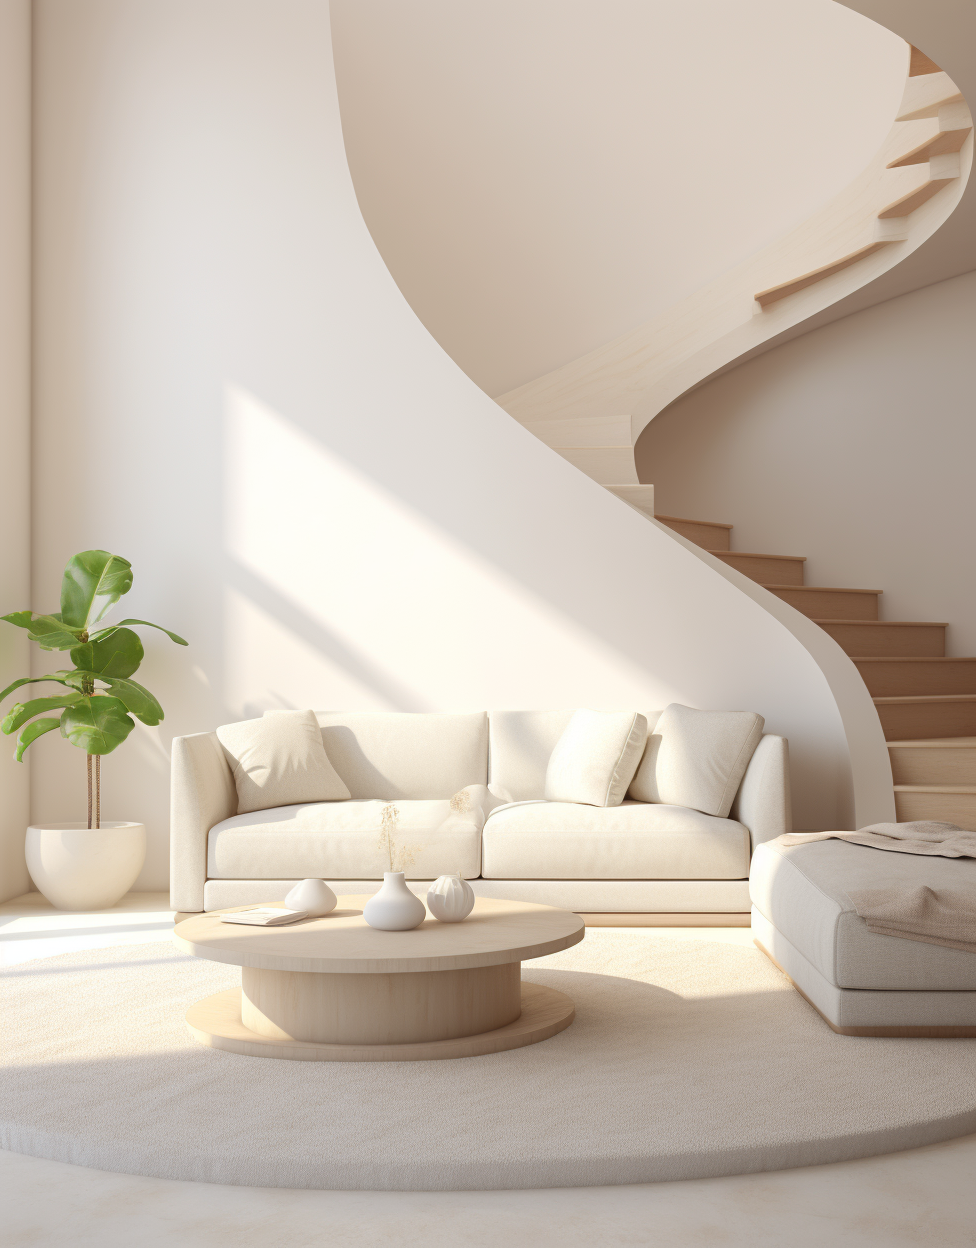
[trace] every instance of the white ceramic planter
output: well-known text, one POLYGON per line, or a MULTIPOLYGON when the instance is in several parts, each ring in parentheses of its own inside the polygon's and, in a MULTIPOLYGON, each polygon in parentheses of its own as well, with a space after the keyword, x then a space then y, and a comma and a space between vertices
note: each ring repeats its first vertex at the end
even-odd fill
POLYGON ((363 917, 370 926, 383 930, 394 931, 410 930, 417 927, 425 920, 427 912, 423 901, 412 892, 406 884, 403 872, 385 872, 383 886, 364 906, 363 917))
POLYGON ((143 865, 146 853, 146 833, 144 824, 131 822, 109 822, 96 829, 88 829, 85 823, 67 823, 28 827, 26 839, 26 858, 28 870, 37 888, 52 905, 62 910, 97 910, 111 907, 130 889, 143 865))

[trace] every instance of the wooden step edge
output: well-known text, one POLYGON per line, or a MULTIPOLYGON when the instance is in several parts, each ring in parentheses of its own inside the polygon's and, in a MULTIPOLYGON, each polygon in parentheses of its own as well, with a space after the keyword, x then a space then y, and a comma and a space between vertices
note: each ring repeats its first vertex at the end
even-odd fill
POLYGON ((976 748, 976 736, 960 737, 890 740, 886 742, 888 748, 943 748, 958 749, 967 748, 971 749, 976 748))
POLYGON ((976 785, 945 785, 926 784, 922 785, 893 785, 894 792, 911 793, 929 793, 953 795, 971 795, 976 796, 976 785))
POLYGON ((728 524, 721 522, 715 522, 691 519, 673 516, 663 515, 656 513, 654 518, 664 523, 673 522, 711 527, 722 528, 730 530, 734 527, 733 524, 728 524))
POLYGON ((937 117, 940 109, 946 105, 964 102, 964 97, 958 86, 943 70, 938 76, 922 75, 908 78, 895 118, 895 122, 904 122, 937 117))
POLYGON ((920 187, 894 201, 878 213, 878 220, 884 220, 908 216, 959 176, 959 173, 938 177, 932 177, 920 187))
MULTIPOLYGON (((812 619, 813 623, 832 625, 852 625, 890 628, 895 627, 948 627, 948 622, 914 621, 889 621, 854 619, 832 619, 812 619)), ((785 586, 781 588, 806 588, 797 586, 785 586)))
MULTIPOLYGON (((813 592, 871 594, 880 595, 885 591, 881 590, 841 587, 831 587, 764 583, 762 587, 772 590, 787 590, 803 592, 813 592)), ((737 552, 724 552, 728 554, 737 552)), ((870 621, 874 623, 878 621, 870 621)))
POLYGON ((910 45, 910 56, 909 77, 913 77, 944 72, 929 56, 913 45, 910 45))
POLYGON ((804 556, 798 556, 736 551, 721 551, 716 553, 722 556, 738 558, 770 559, 775 560, 787 560, 797 562, 805 562, 808 558, 804 556))
POLYGON ((953 130, 941 131, 933 137, 918 145, 903 156, 892 161, 886 166, 887 170, 928 162, 932 156, 960 151, 972 127, 961 127, 953 130))
POLYGON ((946 663, 961 662, 969 662, 976 663, 976 657, 964 656, 849 656, 852 662, 896 662, 914 663, 923 662, 946 663))
POLYGON ((753 297, 763 310, 772 304, 846 268, 871 255, 890 243, 898 240, 890 239, 880 239, 872 242, 832 262, 785 282, 756 293, 753 297))
POLYGON ((976 702, 976 692, 966 694, 941 694, 919 695, 892 695, 872 698, 875 705, 937 703, 942 704, 964 702, 976 702))

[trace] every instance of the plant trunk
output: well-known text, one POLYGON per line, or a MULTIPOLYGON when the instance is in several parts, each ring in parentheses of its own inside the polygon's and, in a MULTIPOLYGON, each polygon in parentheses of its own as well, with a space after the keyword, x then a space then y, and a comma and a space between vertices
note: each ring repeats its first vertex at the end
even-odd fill
POLYGON ((88 807, 87 824, 89 831, 92 827, 93 797, 92 753, 87 753, 87 773, 88 795, 88 807))

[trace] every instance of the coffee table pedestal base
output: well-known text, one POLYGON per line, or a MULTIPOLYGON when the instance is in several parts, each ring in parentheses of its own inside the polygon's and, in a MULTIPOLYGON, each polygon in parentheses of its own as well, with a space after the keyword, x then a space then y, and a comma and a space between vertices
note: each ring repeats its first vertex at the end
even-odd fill
POLYGON ((454 1038, 391 1043, 333 1043, 265 1036, 247 1027, 242 1020, 242 994, 240 989, 226 990, 197 1003, 187 1012, 186 1021, 195 1039, 208 1046, 249 1056, 322 1061, 420 1061, 483 1055, 530 1045, 549 1038, 570 1025, 576 1015, 572 999, 559 991, 528 982, 521 982, 521 1014, 514 1021, 488 1031, 454 1038))

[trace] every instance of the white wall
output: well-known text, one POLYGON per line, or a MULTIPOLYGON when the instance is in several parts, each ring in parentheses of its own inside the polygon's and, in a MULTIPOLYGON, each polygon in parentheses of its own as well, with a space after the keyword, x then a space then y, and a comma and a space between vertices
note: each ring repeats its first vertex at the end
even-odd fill
MULTIPOLYGON (((0 615, 28 607, 30 599, 29 519, 30 475, 30 0, 0 0, 0 443, 3 474, 2 509, 0 513, 0 615)), ((24 859, 24 833, 29 820, 29 763, 14 763, 11 738, 0 738, 0 901, 26 892, 30 886, 24 859)), ((25 634, 9 625, 0 623, 0 688, 29 673, 29 653, 25 634)), ((15 699, 7 700, 0 713, 7 713, 15 699)))
MULTIPOLYGON (((857 815, 860 824, 887 813, 891 788, 868 765, 854 781, 838 707, 815 660, 780 623, 716 572, 539 443, 486 397, 437 346, 397 290, 362 221, 346 166, 331 66, 327 7, 309 0, 39 0, 37 62, 37 443, 39 491, 35 511, 35 606, 52 605, 64 561, 73 551, 97 544, 131 558, 137 579, 126 610, 173 627, 192 642, 187 652, 152 634, 142 678, 168 709, 161 730, 142 730, 104 763, 104 817, 145 820, 152 848, 138 887, 159 887, 166 878, 168 746, 170 738, 277 705, 413 709, 497 706, 662 706, 674 699, 698 706, 755 708, 792 741, 798 826, 844 826, 857 815)), ((76 817, 84 798, 84 756, 62 741, 46 737, 36 744, 34 814, 45 819, 76 817)))
POLYGON ((400 289, 435 338, 475 381, 494 397, 560 367, 662 312, 808 218, 864 170, 888 132, 902 94, 909 52, 901 37, 828 0, 468 0, 332 0, 341 115, 353 179, 367 224, 400 289))
POLYGON ((640 480, 653 483, 659 512, 734 522, 733 542, 736 549, 807 555, 806 583, 883 589, 882 619, 949 621, 948 653, 976 655, 976 580, 973 575, 973 465, 976 460, 976 405, 973 398, 973 348, 976 341, 976 273, 969 273, 877 305, 774 349, 692 392, 666 409, 643 432, 636 451, 640 480))

